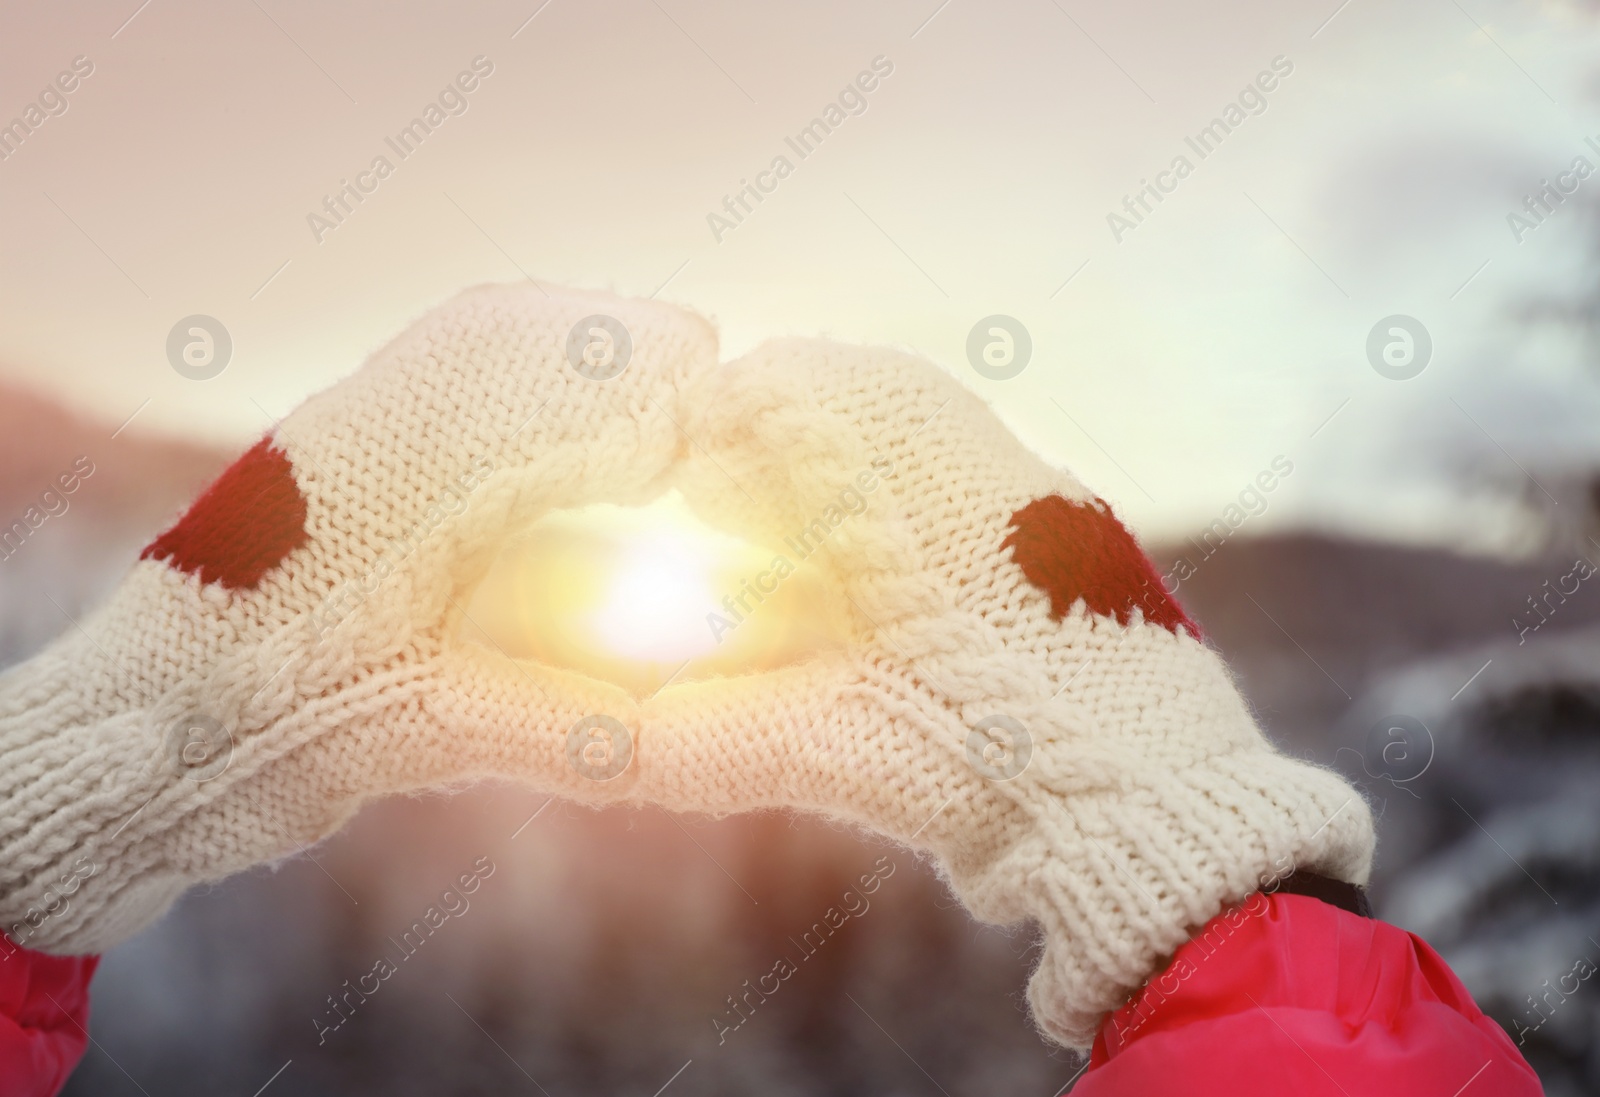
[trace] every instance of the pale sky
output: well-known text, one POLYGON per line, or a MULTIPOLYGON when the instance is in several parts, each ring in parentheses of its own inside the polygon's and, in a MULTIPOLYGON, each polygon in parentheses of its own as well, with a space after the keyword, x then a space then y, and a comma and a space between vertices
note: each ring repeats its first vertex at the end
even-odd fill
POLYGON ((295 0, 211 4, 156 0, 29 8, 12 0, 0 15, 0 122, 19 115, 81 54, 94 70, 0 165, 0 371, 118 423, 242 445, 431 305, 470 284, 523 277, 674 299, 717 320, 728 357, 773 334, 815 334, 916 347, 981 393, 1045 457, 1073 468, 1148 538, 1188 532, 1215 517, 1279 455, 1295 465, 1256 528, 1303 524, 1467 545, 1495 543, 1494 505, 1464 497, 1443 474, 1462 452, 1504 484, 1552 465, 1600 458, 1600 390, 1578 342, 1516 328, 1510 314, 1533 294, 1592 292, 1597 173, 1520 242, 1506 220, 1527 194, 1600 147, 1600 26, 1576 6, 1512 2, 1123 4, 1039 0, 741 5, 690 0, 330 6, 295 0), (179 377, 164 354, 173 323, 196 312, 218 317, 233 337, 234 360, 211 381, 179 377), (1433 336, 1433 358, 1419 377, 1387 380, 1366 359, 1368 330, 1392 313, 1417 317, 1433 336), (1028 327, 1034 358, 1014 380, 986 381, 966 361, 968 330, 997 312, 1028 327), (494 69, 406 160, 384 144, 481 55, 494 69), (879 57, 894 71, 803 161, 785 144, 879 57), (1278 58, 1292 69, 1208 158, 1185 145, 1278 58), (782 153, 795 170, 719 243, 706 215, 782 153), (318 239, 306 216, 383 153, 396 167, 344 222, 318 239), (1193 169, 1143 223, 1116 240, 1106 215, 1185 153, 1193 169))

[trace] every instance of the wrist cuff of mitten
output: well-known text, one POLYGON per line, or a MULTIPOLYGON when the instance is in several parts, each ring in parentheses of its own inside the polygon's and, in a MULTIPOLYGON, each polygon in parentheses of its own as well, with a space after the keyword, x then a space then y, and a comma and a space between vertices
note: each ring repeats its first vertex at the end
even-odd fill
MULTIPOLYGON (((187 885, 163 863, 158 843, 136 841, 160 786, 149 779, 147 759, 115 756, 91 746, 54 761, 46 773, 0 799, 13 821, 0 840, 0 855, 7 869, 0 883, 0 929, 18 944, 46 954, 65 955, 102 952, 158 917, 187 885)), ((140 729, 126 722, 117 729, 137 741, 140 729)), ((0 759, 15 760, 20 752, 0 750, 0 759)))
POLYGON ((1357 884, 1366 884, 1373 852, 1373 825, 1369 809, 1356 791, 1335 774, 1261 748, 1217 755, 1182 772, 1136 773, 1119 789, 1051 801, 1040 810, 1032 833, 974 879, 954 882, 978 917, 1003 923, 1031 917, 1043 928, 1045 950, 1028 988, 1035 1018, 1047 1035, 1070 1046, 1087 1047, 1107 1014, 1127 1000, 1192 935, 1218 914, 1298 869, 1357 884))

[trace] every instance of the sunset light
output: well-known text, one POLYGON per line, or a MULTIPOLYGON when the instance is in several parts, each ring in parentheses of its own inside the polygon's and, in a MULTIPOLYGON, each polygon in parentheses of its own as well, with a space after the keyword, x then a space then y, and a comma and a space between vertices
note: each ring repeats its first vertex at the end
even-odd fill
POLYGON ((792 662, 837 641, 826 612, 829 596, 815 563, 791 573, 749 613, 730 614, 725 602, 770 568, 774 552, 705 526, 675 493, 638 509, 599 505, 549 514, 508 544, 477 589, 469 607, 463 637, 497 646, 511 656, 576 669, 647 694, 666 682, 750 672, 792 662))

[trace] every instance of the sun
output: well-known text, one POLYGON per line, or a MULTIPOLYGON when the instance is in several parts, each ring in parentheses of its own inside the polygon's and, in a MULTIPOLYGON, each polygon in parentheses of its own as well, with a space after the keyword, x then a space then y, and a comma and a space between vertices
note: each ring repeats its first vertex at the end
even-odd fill
POLYGON ((721 599, 713 584, 724 559, 742 548, 737 542, 694 529, 680 519, 672 522, 617 532, 617 546, 608 574, 602 579, 603 599, 587 618, 588 627, 601 646, 619 658, 650 662, 674 662, 705 655, 718 645, 706 621, 721 599))
POLYGON ((644 507, 626 508, 604 504, 551 513, 509 541, 472 597, 461 634, 512 656, 574 669, 647 694, 667 683, 755 672, 804 658, 837 642, 826 585, 813 564, 786 571, 780 586, 737 615, 737 626, 730 628, 729 600, 749 590, 753 578, 771 575, 775 552, 702 524, 681 497, 673 491, 644 507))

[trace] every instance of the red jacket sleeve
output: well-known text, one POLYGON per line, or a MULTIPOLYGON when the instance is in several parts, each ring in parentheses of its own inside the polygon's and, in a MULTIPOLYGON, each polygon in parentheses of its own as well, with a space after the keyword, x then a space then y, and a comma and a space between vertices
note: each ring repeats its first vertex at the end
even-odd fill
POLYGON ((0 934, 0 1093, 10 1097, 55 1097, 83 1055, 88 1041, 89 984, 98 963, 98 956, 57 957, 21 948, 0 934))
POLYGON ((1539 1081, 1503 1029, 1483 1014, 1443 960, 1421 939, 1397 927, 1298 894, 1258 894, 1212 921, 1176 953, 1170 965, 1103 1024, 1074 1097, 1134 1097, 1181 1092, 1188 1097, 1378 1097, 1435 1093, 1445 1097, 1532 1097, 1543 1093, 1539 1081))

